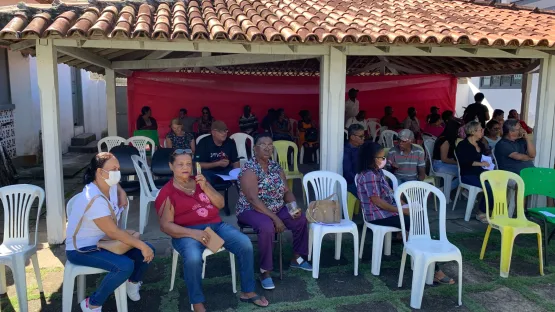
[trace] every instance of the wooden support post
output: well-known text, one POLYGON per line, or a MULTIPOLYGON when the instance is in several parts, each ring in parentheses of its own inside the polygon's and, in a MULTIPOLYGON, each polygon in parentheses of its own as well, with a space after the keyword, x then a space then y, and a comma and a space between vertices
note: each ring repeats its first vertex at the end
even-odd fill
POLYGON ((532 86, 532 78, 533 78, 531 73, 523 73, 521 91, 522 96, 520 114, 520 118, 526 122, 528 123, 528 114, 530 98, 530 94, 532 86))
POLYGON ((555 158, 555 96, 555 56, 551 55, 541 60, 540 75, 540 81, 538 91, 538 99, 536 113, 535 133, 534 136, 537 151, 535 161, 536 167, 554 168, 555 158))
POLYGON ((116 99, 116 79, 114 70, 110 69, 105 69, 106 94, 106 109, 108 129, 108 136, 117 136, 117 122, 116 99))
POLYGON ((40 96, 42 129, 43 153, 47 213, 46 214, 47 236, 49 244, 62 244, 65 238, 66 222, 63 172, 61 149, 59 104, 58 91, 57 51, 52 40, 38 39, 36 46, 37 68, 38 84, 40 96))
POLYGON ((330 48, 330 53, 321 57, 320 66, 320 115, 321 143, 320 148, 321 160, 320 165, 322 170, 330 171, 342 174, 343 143, 344 130, 346 71, 346 54, 337 49, 330 48))

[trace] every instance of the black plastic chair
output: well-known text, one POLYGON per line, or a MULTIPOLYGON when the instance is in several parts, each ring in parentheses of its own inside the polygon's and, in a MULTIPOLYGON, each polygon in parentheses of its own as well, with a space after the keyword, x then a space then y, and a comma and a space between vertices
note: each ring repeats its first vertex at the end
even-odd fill
MULTIPOLYGON (((274 239, 274 243, 278 243, 279 247, 279 264, 280 280, 284 279, 283 278, 283 266, 282 239, 282 234, 284 233, 276 233, 274 239)), ((242 233, 246 235, 258 235, 258 232, 253 229, 252 226, 242 223, 238 221, 239 222, 237 222, 241 232, 242 233)))
MULTIPOLYGON (((132 162, 131 157, 133 155, 139 156, 139 151, 135 147, 127 145, 121 145, 113 148, 109 151, 117 158, 120 165, 120 170, 122 178, 127 178, 136 175, 136 172, 132 162)), ((140 189, 140 184, 138 180, 130 181, 124 179, 120 182, 120 186, 128 193, 138 192, 140 189)))

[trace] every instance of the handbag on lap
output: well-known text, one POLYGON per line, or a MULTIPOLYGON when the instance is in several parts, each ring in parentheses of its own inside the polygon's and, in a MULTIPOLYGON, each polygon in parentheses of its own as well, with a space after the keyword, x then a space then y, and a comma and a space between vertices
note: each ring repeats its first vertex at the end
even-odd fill
POLYGON ((308 221, 312 223, 316 223, 333 224, 340 223, 341 219, 341 210, 337 196, 337 194, 332 194, 332 195, 323 200, 317 200, 310 203, 308 208, 306 212, 306 217, 308 221))

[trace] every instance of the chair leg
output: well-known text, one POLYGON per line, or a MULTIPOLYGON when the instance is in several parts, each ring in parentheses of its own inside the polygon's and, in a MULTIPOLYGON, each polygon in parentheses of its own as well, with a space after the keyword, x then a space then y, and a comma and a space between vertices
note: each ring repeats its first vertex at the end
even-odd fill
POLYGON ((280 233, 278 234, 279 246, 279 264, 280 276, 280 280, 284 279, 283 278, 283 260, 282 243, 282 233, 280 233))
POLYGON ((311 261, 312 257, 313 243, 313 230, 309 223, 309 240, 308 257, 308 261, 311 261))
POLYGON ((540 275, 544 276, 544 268, 542 251, 543 251, 542 245, 541 230, 540 228, 540 232, 537 233, 538 245, 539 259, 539 263, 540 275))
POLYGON ((336 236, 335 253, 335 260, 340 260, 342 243, 342 233, 337 233, 336 236))
POLYGON ((16 257, 12 263, 12 269, 13 275, 19 306, 20 312, 27 312, 28 310, 27 288, 26 281, 25 264, 25 260, 21 257, 16 257))
POLYGON ((367 226, 365 222, 363 226, 361 241, 360 242, 359 255, 359 259, 361 259, 363 255, 364 246, 366 234, 367 228, 367 226))
POLYGON ((428 266, 426 274, 426 284, 429 285, 433 285, 434 276, 435 270, 435 262, 433 262, 428 265, 428 266))
POLYGON ((464 220, 468 222, 472 213, 472 211, 474 207, 475 201, 478 194, 478 192, 474 189, 470 190, 469 191, 469 195, 466 207, 465 215, 465 219, 464 220))
POLYGON ((405 266, 407 253, 405 248, 403 248, 402 258, 401 261, 399 277, 398 282, 398 286, 399 288, 403 286, 402 285, 404 273, 405 266))
POLYGON ((174 287, 175 280, 176 274, 177 265, 179 254, 176 250, 173 250, 172 261, 171 278, 170 287, 169 291, 172 291, 174 287))
POLYGON ((126 312, 128 311, 127 298, 126 283, 123 283, 115 290, 114 295, 115 295, 117 311, 120 312, 126 312))
POLYGON ((412 281, 411 292, 410 306, 415 309, 420 309, 421 307, 422 299, 425 286, 426 278, 424 274, 427 270, 428 266, 422 257, 418 257, 413 261, 415 262, 414 266, 413 275, 412 281))
POLYGON ((509 273, 511 261, 513 245, 515 237, 513 229, 509 227, 502 228, 501 237, 501 249, 500 272, 500 276, 506 278, 509 276, 509 273))
POLYGON ((355 227, 353 231, 352 232, 353 236, 354 250, 354 276, 358 276, 358 270, 359 258, 357 257, 359 253, 359 249, 358 251, 359 245, 358 246, 359 241, 358 228, 355 227))
POLYGON ((313 269, 312 274, 313 278, 317 279, 319 275, 320 256, 321 252, 322 234, 320 227, 316 227, 316 228, 313 232, 313 252, 313 262, 312 260, 313 269))
POLYGON ((145 197, 144 199, 141 195, 140 202, 140 220, 139 231, 141 235, 142 233, 143 235, 146 224, 146 211, 148 208, 148 203, 149 203, 145 197))
POLYGON ((451 189, 452 179, 443 179, 444 181, 444 193, 446 196, 446 204, 449 204, 451 201, 450 197, 451 189))
POLYGON ((392 232, 388 232, 385 234, 384 245, 384 255, 389 256, 391 255, 392 234, 392 232))
POLYGON ((43 287, 38 260, 37 254, 36 253, 31 256, 31 260, 33 265, 38 287, 40 293, 42 293, 44 292, 43 287))
POLYGON ((491 225, 488 225, 483 242, 481 251, 480 255, 480 259, 483 260, 485 253, 487 245, 491 231, 491 225))
POLYGON ((548 251, 547 253, 548 241, 548 226, 546 218, 545 217, 543 218, 544 224, 544 238, 545 242, 544 251, 544 265, 547 266, 548 266, 548 261, 547 257, 548 251))
POLYGON ((85 299, 86 277, 86 275, 78 275, 76 279, 77 279, 77 300, 79 303, 85 299))
POLYGON ((6 278, 5 269, 5 265, 0 265, 0 294, 4 295, 7 291, 6 278))
POLYGON ((462 259, 458 260, 457 259, 458 265, 458 305, 461 306, 462 304, 462 280, 463 274, 462 263, 462 259))
POLYGON ((384 240, 385 234, 381 231, 373 231, 372 254, 371 269, 371 275, 379 276, 380 272, 384 240))
POLYGON ((237 293, 236 282, 236 272, 235 257, 233 253, 229 252, 230 257, 230 261, 232 280, 232 290, 235 295, 237 293))
POLYGON ((70 271, 64 270, 64 276, 62 288, 63 288, 62 293, 62 312, 71 312, 72 308, 73 295, 74 285, 74 277, 72 276, 70 271))
POLYGON ((456 204, 458 200, 462 188, 459 186, 457 189, 456 195, 453 205, 452 210, 455 210, 456 204))

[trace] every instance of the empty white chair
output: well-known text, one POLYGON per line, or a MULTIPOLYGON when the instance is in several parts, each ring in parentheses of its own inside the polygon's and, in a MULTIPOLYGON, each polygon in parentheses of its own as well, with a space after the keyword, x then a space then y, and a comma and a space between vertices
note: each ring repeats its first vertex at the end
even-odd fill
POLYGON ((330 196, 339 192, 338 197, 342 211, 342 218, 339 224, 330 225, 310 223, 309 236, 309 262, 313 254, 314 259, 312 263, 313 267, 312 275, 314 279, 319 277, 319 269, 322 239, 327 234, 333 233, 336 234, 335 259, 339 261, 341 253, 342 233, 350 233, 353 235, 354 249, 354 275, 358 277, 358 269, 359 239, 358 230, 356 224, 350 220, 347 205, 347 184, 345 179, 340 175, 336 173, 327 171, 314 171, 303 176, 303 186, 306 196, 307 202, 310 202, 309 184, 313 188, 315 200, 323 200, 330 196))
MULTIPOLYGON (((174 287, 176 272, 179 254, 175 249, 173 249, 172 262, 171 282, 170 287, 170 291, 172 291, 174 287)), ((236 274, 235 257, 233 253, 229 252, 230 257, 230 261, 232 280, 232 289, 234 294, 237 293, 236 284, 236 274)), ((209 256, 215 254, 211 250, 205 249, 202 255, 203 266, 202 269, 202 280, 205 276, 206 258, 209 256)), ((218 252, 226 251, 224 250, 226 249, 222 247, 218 252)), ((193 305, 191 305, 191 310, 193 310, 193 305)))
POLYGON ((0 188, 0 196, 4 212, 4 232, 3 241, 0 247, 0 294, 5 294, 7 290, 5 268, 6 264, 11 269, 16 289, 20 310, 24 312, 28 311, 27 294, 27 288, 25 268, 26 261, 30 258, 33 265, 39 291, 43 293, 43 288, 38 261, 37 254, 38 231, 39 219, 45 196, 43 189, 37 186, 25 184, 18 184, 0 188), (38 205, 35 230, 35 235, 33 243, 30 242, 29 233, 29 221, 31 208, 36 199, 38 199, 38 205))
POLYGON ((398 133, 394 131, 390 130, 383 130, 382 132, 381 130, 380 140, 380 144, 381 144, 386 148, 393 148, 394 146, 394 137, 397 136, 398 133))
MULTIPOLYGON (((382 256, 382 250, 385 255, 391 255, 391 248, 392 232, 401 232, 401 229, 395 227, 375 225, 367 221, 363 212, 364 223, 360 245, 360 249, 359 258, 362 258, 366 233, 368 228, 372 231, 373 235, 372 249, 372 253, 371 274, 378 276, 380 273, 381 262, 382 256)), ((383 169, 384 174, 392 183, 392 188, 394 192, 398 186, 398 182, 395 176, 391 173, 383 169)), ((357 184, 358 174, 355 177, 355 184, 357 184)))
POLYGON ((248 160, 248 155, 247 151, 246 146, 247 141, 250 140, 251 148, 251 158, 253 154, 254 156, 254 141, 253 137, 245 133, 236 133, 230 136, 230 137, 235 143, 237 150, 238 156, 239 158, 243 157, 240 160, 241 168, 248 160))
POLYGON ((460 167, 457 156, 456 151, 454 151, 456 161, 457 159, 457 164, 460 182, 457 190, 455 199, 454 201, 452 210, 454 210, 462 189, 468 190, 468 195, 466 208, 464 220, 468 222, 470 219, 471 214, 478 194, 483 192, 482 188, 463 183, 460 174, 460 167))
POLYGON ((150 207, 150 203, 155 201, 158 194, 159 190, 155 185, 153 180, 151 171, 146 161, 140 157, 136 155, 132 155, 131 158, 138 177, 139 177, 140 187, 140 221, 139 230, 140 234, 143 234, 145 228, 148 223, 150 207))
POLYGON ((142 159, 146 161, 147 159, 146 155, 147 151, 147 146, 150 145, 151 156, 153 154, 154 154, 156 147, 154 141, 150 138, 143 136, 136 136, 129 138, 126 142, 126 144, 130 144, 134 146, 139 152, 140 155, 142 159))
POLYGON ((198 145, 201 140, 206 137, 211 136, 211 134, 202 134, 204 135, 199 135, 196 140, 196 144, 198 145))
POLYGON ((368 119, 366 121, 367 124, 367 128, 372 139, 372 141, 375 141, 379 134, 381 126, 380 125, 378 122, 368 119))
POLYGON ((106 144, 107 149, 107 153, 108 152, 114 147, 126 143, 126 139, 118 136, 108 136, 99 140, 97 145, 99 154, 101 151, 102 153, 102 145, 106 144))
POLYGON ((403 215, 403 206, 401 202, 402 196, 406 199, 410 215, 410 226, 409 235, 407 239, 404 218, 400 217, 404 246, 398 283, 398 287, 402 287, 404 270, 407 254, 411 256, 414 262, 413 271, 410 306, 415 309, 420 309, 422 300, 425 283, 432 286, 435 270, 435 262, 457 261, 458 265, 458 304, 462 306, 462 256, 460 250, 454 245, 448 241, 446 234, 446 200, 444 194, 434 186, 420 181, 412 181, 401 184, 395 192, 395 198, 399 214, 403 215), (430 229, 427 212, 427 199, 431 192, 439 199, 440 204, 439 213, 439 239, 431 239, 430 229))
POLYGON ((448 204, 450 201, 450 197, 452 180, 456 177, 447 173, 435 172, 433 168, 433 153, 435 140, 429 140, 424 140, 424 146, 430 162, 430 172, 429 176, 443 179, 443 192, 448 204))
MULTIPOLYGON (((80 302, 85 299, 86 275, 108 273, 105 270, 86 266, 77 265, 66 260, 64 269, 63 292, 63 301, 62 312, 71 312, 72 310, 73 292, 75 279, 77 276, 77 301, 80 302)), ((117 312, 128 312, 126 283, 124 282, 116 289, 114 293, 116 301, 117 312)), ((122 212, 119 223, 119 227, 123 229, 126 228, 129 209, 129 202, 126 209, 122 212)), ((66 215, 69 217, 73 208, 74 202, 78 198, 79 194, 72 197, 68 202, 66 208, 66 215)))

